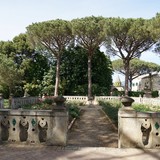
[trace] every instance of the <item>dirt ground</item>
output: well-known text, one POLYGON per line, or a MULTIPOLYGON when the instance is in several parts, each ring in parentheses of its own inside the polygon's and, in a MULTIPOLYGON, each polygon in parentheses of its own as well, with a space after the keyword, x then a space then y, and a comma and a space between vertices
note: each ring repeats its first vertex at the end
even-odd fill
POLYGON ((82 113, 79 119, 78 118, 72 127, 70 131, 69 129, 68 136, 68 146, 85 147, 106 147, 117 148, 118 144, 118 131, 114 128, 112 123, 106 116, 102 111, 100 106, 86 106, 82 107, 82 113))

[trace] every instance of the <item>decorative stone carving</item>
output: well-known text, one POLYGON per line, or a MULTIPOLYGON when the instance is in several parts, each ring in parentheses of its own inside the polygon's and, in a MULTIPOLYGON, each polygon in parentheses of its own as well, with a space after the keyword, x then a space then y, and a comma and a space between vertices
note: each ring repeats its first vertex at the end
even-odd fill
POLYGON ((30 110, 24 110, 20 109, 22 110, 0 110, 0 143, 4 143, 8 144, 10 143, 19 144, 23 143, 23 145, 25 144, 40 145, 38 144, 53 145, 66 145, 67 136, 68 120, 68 112, 65 110, 55 110, 54 112, 50 110, 39 110, 41 111, 35 110, 36 111, 30 110))
POLYGON ((121 101, 125 108, 126 107, 131 107, 131 106, 134 101, 135 100, 127 96, 125 96, 121 98, 121 101))

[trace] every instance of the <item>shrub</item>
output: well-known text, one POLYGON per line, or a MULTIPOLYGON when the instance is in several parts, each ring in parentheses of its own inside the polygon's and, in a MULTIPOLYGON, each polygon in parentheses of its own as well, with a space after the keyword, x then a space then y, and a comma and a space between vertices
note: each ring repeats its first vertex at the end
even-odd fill
POLYGON ((152 91, 152 93, 151 93, 153 98, 159 97, 159 95, 158 91, 152 91))
POLYGON ((142 91, 129 91, 128 94, 128 96, 133 97, 137 97, 142 96, 143 98, 144 92, 142 91))
POLYGON ((80 115, 80 110, 77 104, 71 103, 67 103, 67 107, 69 111, 70 118, 78 118, 80 115))
POLYGON ((136 111, 141 112, 152 111, 152 110, 149 106, 142 104, 133 104, 132 106, 136 111))
POLYGON ((44 100, 43 103, 47 104, 52 105, 53 101, 54 103, 53 99, 50 99, 48 98, 44 100))
POLYGON ((102 107, 102 108, 104 111, 116 126, 118 126, 118 113, 119 107, 120 109, 122 105, 120 101, 116 102, 118 101, 111 101, 113 102, 109 101, 99 101, 99 103, 102 107))

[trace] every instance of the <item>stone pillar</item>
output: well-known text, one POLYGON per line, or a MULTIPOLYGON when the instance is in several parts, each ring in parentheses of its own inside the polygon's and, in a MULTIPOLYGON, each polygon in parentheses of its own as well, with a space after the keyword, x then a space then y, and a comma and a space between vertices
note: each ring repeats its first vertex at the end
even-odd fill
POLYGON ((9 106, 10 108, 14 108, 14 103, 13 100, 14 102, 13 98, 13 94, 11 93, 9 97, 9 106))
POLYGON ((135 119, 136 115, 136 112, 131 106, 134 101, 133 99, 127 96, 121 98, 121 101, 123 105, 123 107, 119 109, 118 114, 118 136, 119 134, 118 146, 119 148, 128 147, 135 147, 137 141, 136 138, 136 132, 135 127, 136 129, 136 123, 135 119))
POLYGON ((48 138, 47 143, 49 145, 58 145, 65 146, 67 142, 67 137, 68 125, 68 121, 69 117, 68 112, 64 103, 66 100, 65 98, 61 96, 58 96, 54 98, 54 100, 56 104, 55 108, 54 106, 52 110, 52 111, 54 115, 54 125, 52 131, 51 137, 48 138))
POLYGON ((4 107, 4 100, 1 92, 0 95, 0 109, 3 109, 4 107))

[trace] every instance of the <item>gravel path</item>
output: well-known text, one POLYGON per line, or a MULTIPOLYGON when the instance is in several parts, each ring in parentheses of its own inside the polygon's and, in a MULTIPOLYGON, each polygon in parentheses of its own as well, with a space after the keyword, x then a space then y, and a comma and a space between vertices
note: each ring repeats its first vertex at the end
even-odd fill
POLYGON ((116 148, 118 145, 118 134, 109 120, 104 114, 99 106, 84 106, 82 110, 82 114, 80 117, 80 119, 77 119, 75 123, 71 129, 68 133, 68 146, 85 147, 111 147, 116 148))

